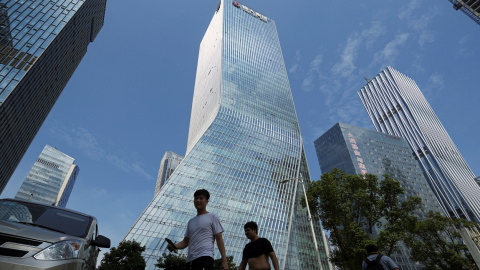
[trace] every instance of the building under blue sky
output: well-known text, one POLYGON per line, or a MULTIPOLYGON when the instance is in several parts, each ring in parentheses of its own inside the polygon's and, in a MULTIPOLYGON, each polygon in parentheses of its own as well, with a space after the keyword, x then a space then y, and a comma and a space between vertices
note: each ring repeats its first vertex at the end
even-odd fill
POLYGON ((87 0, 47 1, 49 0, 26 1, 6 0, 0 2, 0 154, 0 192, 2 192, 43 123, 85 54, 88 46, 96 37, 103 25, 105 12, 106 0, 87 0))
MULTIPOLYGON (((235 264, 240 265, 244 247, 250 241, 245 237, 243 225, 249 221, 255 221, 259 226, 259 235, 270 240, 282 269, 330 269, 320 222, 309 220, 307 211, 301 205, 303 191, 299 184, 300 178, 308 183, 310 179, 297 117, 274 20, 258 11, 239 2, 226 0, 218 6, 200 45, 186 156, 137 220, 124 239, 134 240, 146 246, 144 257, 147 262, 147 269, 154 269, 154 265, 166 250, 165 237, 177 243, 183 240, 189 219, 197 216, 193 203, 193 193, 199 189, 207 189, 211 195, 207 209, 220 217, 224 230, 223 237, 227 256, 233 256, 235 264), (281 183, 288 179, 293 181, 281 183)), ((215 251, 215 259, 220 258, 219 252, 215 251)))
POLYGON ((23 182, 14 198, 28 201, 41 203, 63 207, 66 207, 69 198, 72 192, 80 170, 78 166, 74 164, 75 159, 53 147, 46 145, 42 151, 23 182))
MULTIPOLYGON (((418 196, 423 200, 415 214, 420 219, 426 218, 428 211, 443 212, 436 197, 416 160, 411 154, 410 146, 403 138, 343 123, 337 123, 314 142, 318 159, 322 172, 329 172, 336 168, 340 169, 349 174, 373 174, 377 176, 380 182, 386 173, 399 182, 406 192, 399 199, 403 200, 410 196, 418 196)), ((421 269, 425 267, 409 259, 410 251, 402 241, 395 246, 399 249, 393 253, 391 257, 401 269, 421 269)), ((375 227, 373 232, 374 238, 381 231, 381 227, 375 227)))
POLYGON ((365 85, 358 93, 377 131, 404 138, 410 146, 411 156, 417 160, 419 165, 438 199, 445 215, 455 218, 463 218, 480 223, 480 186, 476 183, 474 174, 464 159, 453 141, 414 80, 388 66, 365 85))
MULTIPOLYGON (((183 156, 186 152, 199 48, 200 43, 219 1, 205 2, 142 0, 140 4, 116 0, 107 2, 104 26, 94 42, 88 46, 88 51, 32 142, 1 196, 13 198, 40 153, 46 144, 58 147, 81 162, 81 180, 77 182, 68 204, 69 208, 94 215, 99 219, 100 234, 108 236, 115 247, 152 199, 160 163, 165 151, 170 150, 183 156)), ((478 102, 480 95, 477 72, 480 68, 480 51, 476 49, 480 43, 480 26, 459 11, 455 11, 448 0, 364 1, 260 1, 244 0, 240 3, 253 8, 269 18, 274 18, 304 143, 311 179, 319 179, 321 174, 317 161, 313 141, 339 121, 370 129, 374 128, 356 92, 365 84, 364 77, 372 78, 387 66, 393 66, 414 79, 475 175, 480 177, 479 147, 475 146, 480 133, 478 102)))

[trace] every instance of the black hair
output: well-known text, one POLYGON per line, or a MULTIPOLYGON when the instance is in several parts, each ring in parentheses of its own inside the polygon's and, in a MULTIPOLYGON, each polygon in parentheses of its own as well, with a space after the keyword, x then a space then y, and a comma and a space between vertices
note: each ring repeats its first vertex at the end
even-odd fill
POLYGON ((371 254, 370 253, 378 252, 379 250, 377 246, 373 244, 370 244, 366 246, 365 249, 367 252, 367 253, 371 254))
POLYGON ((194 198, 201 195, 205 196, 208 201, 210 197, 210 196, 209 192, 205 189, 198 189, 200 190, 196 190, 194 194, 194 198))
POLYGON ((248 222, 244 225, 244 229, 249 228, 253 230, 258 234, 258 226, 254 221, 250 221, 248 222))

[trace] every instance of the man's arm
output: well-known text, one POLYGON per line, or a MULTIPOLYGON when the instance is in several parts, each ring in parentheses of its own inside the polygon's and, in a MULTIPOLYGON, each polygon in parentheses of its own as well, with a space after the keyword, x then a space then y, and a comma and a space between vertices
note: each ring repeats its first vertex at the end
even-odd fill
POLYGON ((239 267, 239 270, 246 270, 247 262, 247 260, 242 260, 239 267))
POLYGON ((222 270, 228 270, 228 264, 225 249, 224 243, 222 235, 222 232, 219 233, 215 235, 215 239, 217 243, 218 248, 222 257, 222 270))
POLYGON ((278 260, 276 256, 275 252, 271 251, 268 255, 270 258, 272 262, 274 269, 274 270, 278 270, 280 269, 278 260))

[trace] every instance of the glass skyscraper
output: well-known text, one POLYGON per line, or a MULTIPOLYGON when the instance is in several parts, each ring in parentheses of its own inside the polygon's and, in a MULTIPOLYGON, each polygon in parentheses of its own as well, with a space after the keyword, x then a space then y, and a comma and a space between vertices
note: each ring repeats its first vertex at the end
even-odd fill
MULTIPOLYGON (((322 173, 331 172, 335 167, 349 174, 364 174, 368 173, 376 175, 382 180, 384 174, 388 174, 394 179, 398 181, 405 190, 402 200, 410 196, 419 196, 422 200, 422 204, 416 214, 420 219, 424 219, 429 211, 443 212, 421 169, 411 153, 410 147, 402 138, 342 123, 337 123, 314 142, 315 147, 322 173)), ((403 242, 399 242, 396 247, 400 250, 391 256, 401 269, 423 269, 422 265, 410 260, 409 256, 410 252, 403 242)), ((380 232, 381 228, 376 227, 373 232, 375 237, 380 232)))
POLYGON ((57 99, 86 52, 88 44, 94 40, 103 25, 106 4, 106 0, 66 0, 62 1, 40 0, 0 0, 0 193, 1 193, 57 99))
POLYGON ((414 81, 391 67, 387 67, 365 85, 358 93, 377 131, 401 137, 405 139, 410 146, 412 155, 419 163, 445 214, 452 217, 461 217, 480 223, 480 189, 475 180, 475 176, 465 161, 431 107, 414 81))
POLYGON ((455 10, 461 10, 478 24, 480 24, 480 0, 448 0, 452 3, 455 10))
POLYGON ((166 182, 172 174, 182 161, 183 160, 183 156, 181 156, 171 151, 167 151, 164 155, 161 161, 159 171, 158 173, 156 186, 154 195, 157 195, 161 188, 166 182))
MULTIPOLYGON (((326 252, 319 221, 309 222, 307 211, 300 204, 302 197, 301 178, 308 183, 310 179, 297 117, 274 21, 262 14, 236 1, 225 1, 221 0, 200 45, 187 148, 185 158, 144 211, 126 235, 125 240, 136 240, 147 247, 143 255, 147 262, 147 269, 154 269, 154 264, 166 249, 165 237, 177 242, 183 239, 188 220, 197 214, 192 202, 194 191, 205 187, 211 194, 207 210, 218 214, 224 228, 224 239, 227 256, 233 256, 236 264, 240 264, 243 249, 248 240, 245 236, 243 226, 248 221, 256 221, 259 226, 259 236, 268 238, 272 243, 282 269, 329 269, 326 252), (286 179, 292 179, 284 184, 280 182, 286 179)), ((221 257, 216 249, 215 258, 221 257)))
POLYGON ((79 172, 79 167, 74 163, 75 159, 65 154, 53 147, 46 145, 34 164, 18 191, 14 198, 29 201, 36 202, 63 207, 66 207, 69 198, 73 188, 79 172))

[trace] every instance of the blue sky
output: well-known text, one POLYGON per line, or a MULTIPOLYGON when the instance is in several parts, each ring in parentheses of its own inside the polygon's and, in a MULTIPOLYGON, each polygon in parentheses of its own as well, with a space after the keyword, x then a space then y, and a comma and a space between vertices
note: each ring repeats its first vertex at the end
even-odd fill
MULTIPOLYGON (((182 155, 185 153, 199 44, 219 1, 170 1, 148 0, 137 1, 109 0, 104 26, 94 43, 90 44, 88 52, 43 125, 1 196, 13 197, 46 143, 75 158, 81 171, 67 207, 98 217, 100 225, 100 233, 111 238, 113 246, 118 244, 153 197, 160 161, 166 150, 170 150, 182 155)), ((365 84, 364 77, 372 77, 388 65, 414 79, 475 174, 480 175, 479 148, 475 141, 480 137, 479 108, 480 93, 477 75, 480 69, 480 26, 461 12, 455 11, 447 0, 366 0, 324 1, 302 0, 294 1, 246 0, 242 3, 275 20, 306 149, 312 179, 318 179, 321 174, 312 142, 339 121, 372 129, 372 124, 356 93, 365 84)))

